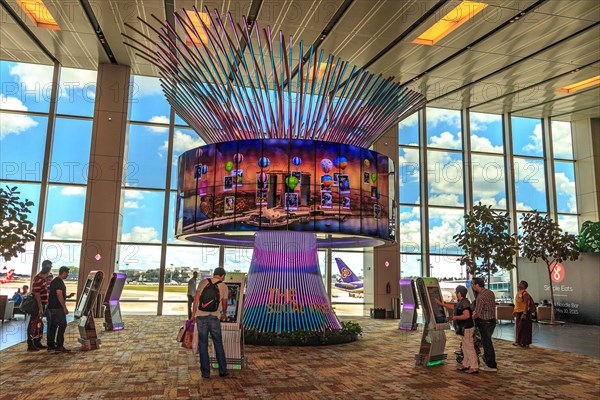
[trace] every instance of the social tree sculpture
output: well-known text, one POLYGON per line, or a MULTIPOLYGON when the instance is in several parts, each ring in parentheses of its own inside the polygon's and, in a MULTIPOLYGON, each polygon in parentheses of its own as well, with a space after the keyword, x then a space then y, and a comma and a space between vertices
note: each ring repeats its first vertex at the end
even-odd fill
POLYGON ((424 97, 401 84, 359 68, 316 49, 272 31, 269 26, 261 31, 256 23, 236 23, 230 13, 224 18, 216 11, 192 9, 174 13, 172 23, 164 22, 153 16, 153 23, 143 21, 144 31, 127 24, 134 36, 124 35, 137 55, 157 67, 165 96, 176 112, 209 144, 186 152, 179 156, 175 235, 178 239, 233 246, 254 246, 254 251, 248 277, 243 325, 247 328, 262 332, 289 332, 301 329, 318 331, 341 328, 330 306, 318 264, 317 249, 324 247, 368 247, 389 242, 394 235, 391 221, 394 217, 389 191, 393 183, 393 162, 388 157, 368 149, 386 130, 424 105, 424 97))

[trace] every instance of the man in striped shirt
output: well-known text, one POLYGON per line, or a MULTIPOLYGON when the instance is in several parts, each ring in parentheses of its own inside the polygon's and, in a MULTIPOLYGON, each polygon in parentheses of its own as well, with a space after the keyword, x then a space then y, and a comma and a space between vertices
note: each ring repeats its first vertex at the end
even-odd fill
POLYGON ((32 287, 32 292, 35 297, 37 304, 37 310, 35 314, 31 315, 29 324, 28 325, 28 334, 27 339, 28 347, 28 351, 36 351, 47 347, 42 345, 43 324, 42 317, 48 302, 48 288, 46 284, 47 277, 52 267, 52 263, 48 260, 45 260, 42 264, 42 268, 39 274, 34 277, 32 287))
POLYGON ((473 278, 472 283, 473 290, 477 295, 475 302, 475 307, 473 311, 473 317, 480 333, 484 354, 483 356, 485 364, 478 369, 490 372, 498 371, 495 357, 495 352, 492 341, 492 337, 496 324, 495 314, 496 315, 495 295, 492 291, 485 288, 485 284, 483 278, 473 278))

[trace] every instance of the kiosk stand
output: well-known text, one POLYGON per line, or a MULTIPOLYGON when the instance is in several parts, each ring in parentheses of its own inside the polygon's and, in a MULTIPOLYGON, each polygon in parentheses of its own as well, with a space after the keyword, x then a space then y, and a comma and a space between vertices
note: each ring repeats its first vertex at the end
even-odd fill
MULTIPOLYGON (((245 278, 243 274, 227 274, 226 278, 224 282, 228 287, 228 294, 227 309, 226 313, 227 319, 221 322, 221 326, 223 342, 228 369, 242 369, 245 365, 243 329, 241 322, 243 315, 243 298, 245 278)), ((213 368, 218 368, 218 364, 213 346, 209 346, 209 351, 210 361, 213 368)))
POLYGON ((104 327, 106 331, 124 330, 124 324, 122 320, 119 301, 126 281, 127 275, 123 273, 114 272, 112 276, 104 298, 104 304, 105 308, 104 313, 105 318, 104 327))
POLYGON ((415 357, 417 365, 431 366, 441 364, 448 355, 444 353, 446 340, 445 331, 451 328, 447 320, 446 313, 444 308, 436 303, 434 299, 437 299, 443 303, 443 299, 437 278, 418 278, 416 282, 417 289, 421 303, 424 321, 424 329, 419 352, 415 357))
POLYGON ((103 279, 103 271, 91 271, 88 276, 81 296, 78 301, 76 309, 74 313, 75 318, 79 318, 78 328, 80 336, 78 340, 84 350, 98 349, 100 344, 100 340, 97 336, 94 320, 94 307, 103 279))
POLYGON ((417 330, 417 296, 416 292, 415 281, 411 279, 400 280, 400 287, 402 299, 402 308, 401 317, 398 329, 403 330, 417 330))

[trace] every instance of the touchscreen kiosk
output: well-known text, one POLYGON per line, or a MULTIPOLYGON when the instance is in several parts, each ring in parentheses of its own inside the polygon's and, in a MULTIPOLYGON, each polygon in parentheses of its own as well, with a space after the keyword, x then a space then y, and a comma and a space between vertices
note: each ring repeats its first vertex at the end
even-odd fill
POLYGON ((418 278, 416 282, 417 290, 421 303, 424 322, 424 329, 419 352, 415 357, 417 365, 431 366, 441 364, 448 355, 444 353, 446 340, 445 331, 450 328, 444 308, 436 302, 438 301, 443 302, 443 298, 437 278, 418 278))
POLYGON ((74 313, 74 317, 79 318, 78 327, 80 336, 77 341, 82 344, 82 348, 85 350, 95 349, 99 348, 100 340, 97 336, 94 320, 93 310, 96 302, 103 279, 103 271, 91 271, 88 276, 74 313))
MULTIPOLYGON (((243 333, 243 328, 241 323, 243 316, 243 297, 245 285, 245 274, 240 274, 232 273, 226 275, 224 282, 228 288, 228 294, 226 316, 226 320, 221 322, 222 335, 227 364, 228 369, 242 369, 245 363, 243 333)), ((215 356, 213 347, 209 345, 209 352, 211 363, 214 368, 218 368, 218 363, 215 356)))
POLYGON ((400 282, 400 287, 402 299, 402 309, 400 321, 398 328, 402 330, 417 330, 417 296, 415 282, 413 279, 402 279, 400 282))
POLYGON ((124 329, 124 324, 122 320, 119 301, 126 281, 127 276, 125 273, 115 272, 112 276, 107 289, 104 299, 104 304, 105 308, 104 313, 105 319, 104 326, 107 331, 124 329))

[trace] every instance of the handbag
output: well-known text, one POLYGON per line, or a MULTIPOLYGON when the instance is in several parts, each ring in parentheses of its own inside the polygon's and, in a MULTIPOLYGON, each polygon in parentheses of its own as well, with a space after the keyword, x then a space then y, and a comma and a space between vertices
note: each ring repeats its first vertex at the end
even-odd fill
POLYGON ((182 338, 181 342, 183 347, 190 349, 192 348, 192 346, 194 331, 196 331, 195 326, 195 322, 192 318, 192 320, 188 320, 186 321, 184 326, 180 329, 180 333, 182 329, 183 331, 182 338))

